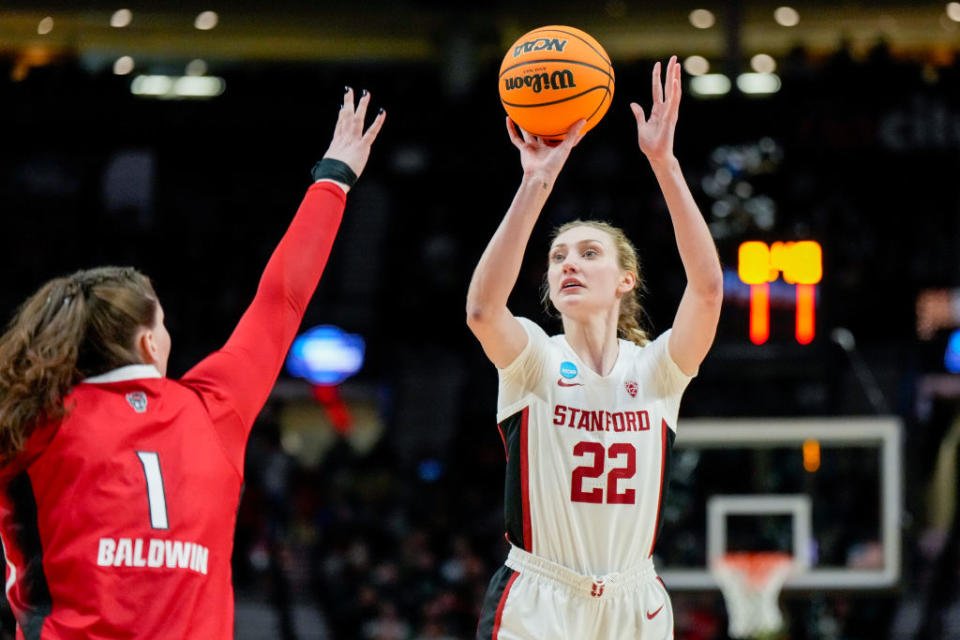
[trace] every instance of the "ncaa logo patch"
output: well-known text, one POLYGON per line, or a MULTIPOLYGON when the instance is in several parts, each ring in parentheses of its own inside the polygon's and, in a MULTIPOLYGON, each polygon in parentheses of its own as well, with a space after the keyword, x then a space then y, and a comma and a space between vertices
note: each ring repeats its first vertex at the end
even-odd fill
POLYGON ((636 398, 638 391, 638 383, 634 381, 627 381, 625 384, 626 391, 632 398, 636 398))
POLYGON ((570 379, 576 377, 578 374, 578 370, 575 364, 569 361, 565 361, 561 363, 560 369, 560 373, 563 378, 570 379))
POLYGON ((137 413, 145 413, 147 409, 147 398, 146 393, 139 391, 126 394, 126 400, 137 413))
POLYGON ((515 58, 523 54, 529 53, 533 51, 539 51, 544 50, 548 51, 555 50, 562 53, 568 41, 555 38, 549 38, 541 37, 532 41, 528 41, 515 46, 513 56, 515 58))

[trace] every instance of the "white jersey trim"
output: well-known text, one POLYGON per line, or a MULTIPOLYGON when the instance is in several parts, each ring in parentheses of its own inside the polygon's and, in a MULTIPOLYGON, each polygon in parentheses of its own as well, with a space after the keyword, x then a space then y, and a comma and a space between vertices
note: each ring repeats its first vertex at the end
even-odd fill
POLYGON ((100 384, 120 382, 139 379, 152 378, 160 378, 162 377, 158 370, 152 365, 139 364, 137 365, 129 365, 115 369, 103 374, 86 378, 81 382, 92 384, 100 384))

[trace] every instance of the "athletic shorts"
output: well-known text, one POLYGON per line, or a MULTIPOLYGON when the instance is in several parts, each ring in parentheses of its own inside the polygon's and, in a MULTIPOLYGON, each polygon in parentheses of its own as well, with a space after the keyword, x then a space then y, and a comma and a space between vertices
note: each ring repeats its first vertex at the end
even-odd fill
POLYGON ((505 564, 494 575, 487 590, 478 627, 477 640, 669 640, 673 638, 673 612, 669 596, 651 561, 627 571, 598 578, 583 575, 512 546, 505 564))

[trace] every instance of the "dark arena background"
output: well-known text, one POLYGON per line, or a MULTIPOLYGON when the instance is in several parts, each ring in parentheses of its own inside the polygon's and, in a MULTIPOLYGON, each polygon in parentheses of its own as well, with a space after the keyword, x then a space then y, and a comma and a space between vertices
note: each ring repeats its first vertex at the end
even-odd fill
MULTIPOLYGON (((496 76, 506 48, 525 31, 547 24, 575 25, 597 38, 612 57, 617 87, 609 113, 574 151, 534 233, 510 310, 560 330, 538 303, 550 228, 577 217, 596 217, 624 227, 641 254, 648 325, 656 335, 669 327, 685 282, 665 204, 637 142, 629 101, 649 105, 651 64, 677 53, 685 68, 675 152, 713 233, 727 277, 718 340, 681 404, 677 454, 657 559, 673 599, 678 640, 727 638, 727 605, 707 568, 707 508, 713 495, 801 495, 810 508, 811 550, 789 547, 800 518, 761 512, 729 519, 729 549, 787 551, 833 571, 818 581, 787 583, 778 603, 786 619, 780 639, 960 638, 960 520, 957 452, 960 424, 960 206, 960 4, 928 1, 807 2, 791 7, 764 1, 639 3, 621 0, 459 4, 430 1, 366 2, 24 2, 0 3, 0 317, 7 323, 20 302, 49 278, 100 264, 133 264, 153 278, 174 340, 169 374, 176 377, 223 343, 254 293, 260 273, 310 182, 310 168, 327 148, 345 85, 367 90, 389 114, 366 171, 350 196, 340 236, 302 329, 331 324, 365 340, 364 366, 340 385, 315 387, 284 372, 251 437, 233 561, 238 638, 407 640, 472 639, 487 581, 503 559, 503 445, 495 424, 497 376, 464 323, 469 275, 520 183, 519 156, 506 138, 496 76), (769 284, 751 282, 743 242, 786 248, 769 284), (773 449, 721 438, 745 426, 802 435, 773 449), (787 272, 809 265, 789 248, 817 246, 822 276, 800 283, 787 272), (797 332, 800 288, 813 295, 812 332, 797 332), (842 440, 862 425, 889 428, 892 437, 842 440), (685 423, 702 439, 683 443, 685 423), (699 567, 706 582, 682 578, 699 567)), ((12 615, 4 605, 0 637, 13 638, 12 615)))

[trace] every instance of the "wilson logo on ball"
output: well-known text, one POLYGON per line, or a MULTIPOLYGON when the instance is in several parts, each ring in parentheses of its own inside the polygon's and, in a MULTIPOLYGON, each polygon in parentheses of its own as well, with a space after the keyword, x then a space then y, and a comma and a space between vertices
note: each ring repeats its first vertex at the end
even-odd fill
POLYGON ((535 51, 555 51, 562 52, 568 41, 555 38, 538 38, 534 40, 517 44, 514 48, 513 58, 515 58, 523 54, 535 51))
POLYGON ((507 91, 525 87, 529 87, 534 93, 540 93, 543 89, 557 90, 576 87, 572 71, 566 69, 554 71, 553 73, 540 73, 504 78, 505 88, 507 91))

